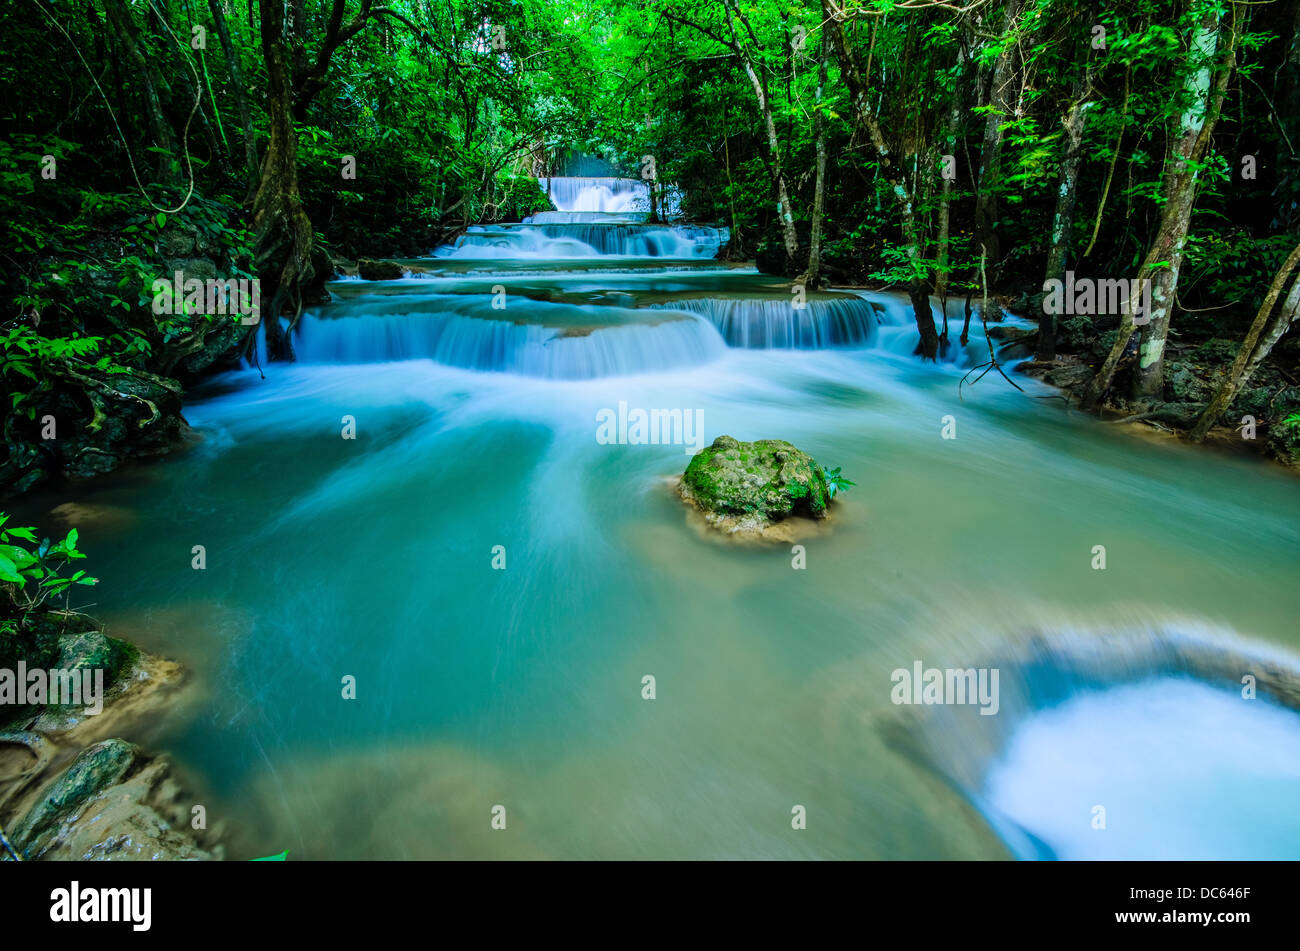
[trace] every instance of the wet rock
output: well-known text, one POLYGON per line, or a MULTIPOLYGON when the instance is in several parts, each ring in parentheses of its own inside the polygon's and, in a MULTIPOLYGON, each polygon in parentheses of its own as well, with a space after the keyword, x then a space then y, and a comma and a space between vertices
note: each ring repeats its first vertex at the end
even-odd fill
POLYGON ((989 337, 1002 341, 999 346, 998 355, 1001 360, 1016 360, 1029 358, 1033 356, 1038 334, 1037 329, 1001 325, 989 327, 989 337))
POLYGON ((144 763, 125 780, 110 787, 87 803, 76 820, 63 826, 57 836, 48 842, 42 859, 49 860, 206 860, 222 857, 224 850, 219 844, 213 849, 208 841, 220 837, 220 823, 215 823, 211 831, 194 831, 190 824, 192 799, 173 778, 170 763, 164 756, 144 763))
POLYGON ((1062 364, 1056 363, 1021 364, 1020 370, 1038 377, 1050 385, 1070 391, 1079 390, 1088 383, 1094 375, 1092 369, 1085 364, 1073 363, 1062 364))
POLYGON ((401 279, 404 275, 404 271, 401 265, 391 261, 376 260, 367 258, 360 258, 357 264, 358 273, 363 280, 390 280, 401 279))
POLYGON ((257 332, 257 324, 244 324, 238 319, 218 319, 204 337, 202 345, 194 352, 184 357, 170 370, 184 380, 196 379, 211 370, 234 369, 238 367, 240 357, 246 352, 248 340, 257 332))
POLYGON ((30 777, 39 774, 49 763, 53 755, 53 746, 43 735, 30 731, 1 731, 0 736, 0 784, 12 784, 19 787, 30 777))
POLYGON ((822 519, 827 517, 831 496, 822 467, 807 454, 784 440, 764 440, 741 442, 724 435, 693 457, 679 483, 678 492, 683 499, 701 511, 712 526, 730 534, 762 535, 769 526, 791 517, 822 519))
POLYGON ((1077 391, 1087 384, 1094 374, 1091 368, 1085 364, 1055 361, 1037 361, 1029 360, 1018 365, 1017 370, 1029 376, 1042 380, 1050 385, 1069 391, 1077 391))
POLYGON ((115 737, 86 748, 68 768, 56 778, 27 813, 13 828, 11 838, 31 858, 39 857, 64 824, 73 820, 87 803, 121 780, 135 763, 138 752, 135 746, 115 737))

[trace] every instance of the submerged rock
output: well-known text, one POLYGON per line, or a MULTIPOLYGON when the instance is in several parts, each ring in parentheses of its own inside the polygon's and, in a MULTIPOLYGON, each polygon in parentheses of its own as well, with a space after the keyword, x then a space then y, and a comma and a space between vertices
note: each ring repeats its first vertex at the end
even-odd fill
POLYGON ((727 533, 786 540, 785 533, 772 534, 769 529, 789 518, 826 519, 832 494, 821 466, 807 454, 784 440, 760 440, 747 444, 724 434, 693 457, 678 486, 680 496, 699 510, 711 526, 727 533))

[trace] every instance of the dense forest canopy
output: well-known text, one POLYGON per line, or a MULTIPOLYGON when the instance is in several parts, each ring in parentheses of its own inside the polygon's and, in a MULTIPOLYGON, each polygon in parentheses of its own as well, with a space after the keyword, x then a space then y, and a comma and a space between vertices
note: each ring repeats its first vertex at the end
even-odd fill
MULTIPOLYGON (((1153 302, 1142 318, 1050 308, 1035 344, 1039 360, 1081 353, 1095 373, 1081 400, 1090 408, 1138 406, 1164 396, 1167 342, 1196 343, 1234 364, 1235 388, 1275 349, 1296 310, 1290 282, 1299 211, 1300 5, 1293 1, 1135 0, 1094 9, 1068 0, 822 0, 818 3, 591 0, 289 0, 95 0, 83 5, 21 0, 2 13, 6 44, 0 54, 3 189, 4 378, 10 392, 0 484, 23 489, 59 471, 79 476, 114 467, 112 442, 163 452, 182 384, 242 353, 260 361, 292 358, 291 326, 343 259, 424 254, 476 222, 513 221, 550 205, 539 180, 596 158, 623 175, 653 182, 653 195, 682 194, 685 218, 729 227, 725 256, 814 287, 831 281, 906 289, 916 309, 919 358, 932 358, 963 330, 932 320, 928 298, 989 299, 1021 314, 1044 315, 1045 281, 1070 276, 1145 281, 1153 302), (151 306, 155 280, 198 258, 221 277, 259 278, 266 313, 264 341, 239 322, 151 306), (37 438, 44 417, 73 418, 86 437, 54 450, 37 438)), ((1236 396, 1231 391, 1197 428, 1202 437, 1236 396)))

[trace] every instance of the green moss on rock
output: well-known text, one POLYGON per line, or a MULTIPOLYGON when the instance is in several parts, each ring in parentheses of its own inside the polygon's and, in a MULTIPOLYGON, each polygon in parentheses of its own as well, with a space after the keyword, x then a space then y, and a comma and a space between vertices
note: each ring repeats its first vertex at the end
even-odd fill
POLYGON ((724 435, 693 457, 682 479, 680 491, 684 498, 694 503, 707 514, 755 518, 773 522, 797 515, 819 519, 827 516, 830 497, 821 465, 787 441, 772 439, 743 443, 724 435))

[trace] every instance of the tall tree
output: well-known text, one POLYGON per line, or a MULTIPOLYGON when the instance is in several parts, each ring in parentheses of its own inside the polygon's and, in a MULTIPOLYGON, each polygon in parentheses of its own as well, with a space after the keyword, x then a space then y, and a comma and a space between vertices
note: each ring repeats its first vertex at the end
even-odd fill
POLYGON ((818 74, 814 112, 814 126, 816 165, 813 208, 811 218, 809 264, 801 280, 810 290, 820 286, 822 229, 825 203, 825 186, 827 159, 826 124, 826 113, 828 105, 824 100, 830 50, 830 41, 827 30, 823 28, 819 36, 818 74))
MULTIPOLYGON (((1071 228, 1078 195, 1078 180, 1083 154, 1084 125, 1092 94, 1091 83, 1093 70, 1091 62, 1087 62, 1087 43, 1076 43, 1077 57, 1081 56, 1088 65, 1079 67, 1066 114, 1062 119, 1063 143, 1058 191, 1052 222, 1044 283, 1064 280, 1070 245, 1071 228)), ((1037 361, 1050 361, 1056 358, 1057 314, 1044 312, 1040 318, 1035 357, 1037 361)))
POLYGON ((989 87, 989 95, 976 189, 975 211, 976 245, 986 250, 988 267, 996 272, 1001 261, 1000 244, 997 228, 998 205, 997 192, 1005 125, 1015 110, 1012 93, 1015 83, 1018 52, 1018 31, 1022 0, 1008 0, 1003 13, 999 42, 1002 46, 995 60, 989 87))
POLYGON ((1134 333, 1138 329, 1138 357, 1133 379, 1133 397, 1145 401, 1161 400, 1163 393, 1163 356, 1202 165, 1236 59, 1236 35, 1230 24, 1224 55, 1220 57, 1221 8, 1216 0, 1194 0, 1192 11, 1194 28, 1181 90, 1180 133, 1171 146, 1164 167, 1162 212, 1158 229, 1134 283, 1133 297, 1122 316, 1116 341, 1085 392, 1084 407, 1098 409, 1109 390, 1114 373, 1134 333), (1137 325, 1134 318, 1145 283, 1150 282, 1151 313, 1143 315, 1145 323, 1137 325))
POLYGON ((796 268, 799 254, 798 240, 779 139, 773 115, 771 99, 764 66, 755 60, 763 50, 750 23, 735 0, 724 0, 729 28, 732 39, 731 47, 739 58, 753 91, 763 125, 764 134, 761 140, 765 144, 766 160, 777 200, 777 210, 789 269, 796 268), (743 40, 737 27, 738 20, 748 40, 743 40))
POLYGON ((841 70, 841 76, 848 89, 856 121, 867 134, 875 152, 880 167, 888 182, 898 208, 905 256, 910 270, 908 292, 920 338, 918 352, 924 359, 935 360, 938 354, 939 339, 929 298, 929 293, 923 277, 927 270, 922 260, 922 237, 917 215, 914 193, 904 173, 908 157, 905 153, 898 164, 874 113, 870 99, 869 88, 847 44, 839 18, 842 14, 835 9, 831 0, 823 0, 824 29, 830 34, 841 70))

